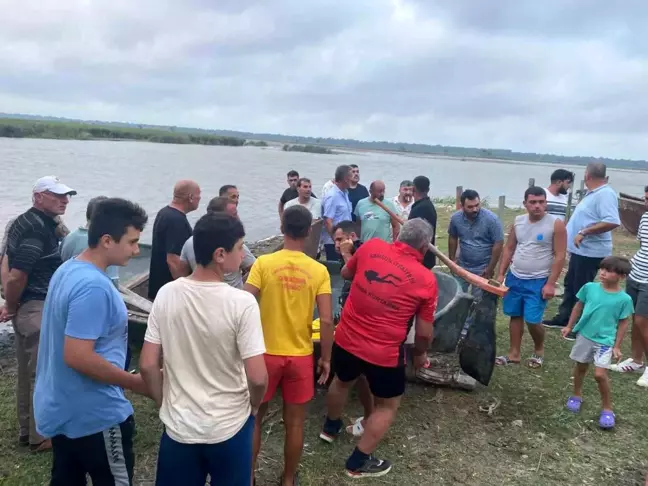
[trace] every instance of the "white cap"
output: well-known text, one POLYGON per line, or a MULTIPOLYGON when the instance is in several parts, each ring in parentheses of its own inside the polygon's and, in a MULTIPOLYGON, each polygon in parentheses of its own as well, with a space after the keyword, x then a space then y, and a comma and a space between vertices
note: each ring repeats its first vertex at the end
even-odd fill
POLYGON ((76 195, 77 191, 74 190, 66 185, 61 183, 57 176, 46 176, 37 180, 33 188, 33 193, 40 193, 48 191, 60 195, 76 195))

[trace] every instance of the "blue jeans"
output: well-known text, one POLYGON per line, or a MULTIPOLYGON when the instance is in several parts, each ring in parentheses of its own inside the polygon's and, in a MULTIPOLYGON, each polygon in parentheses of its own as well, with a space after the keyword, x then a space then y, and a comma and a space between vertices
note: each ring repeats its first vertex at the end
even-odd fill
POLYGON ((158 459, 156 479, 156 486, 205 486, 207 474, 211 477, 211 486, 250 486, 252 471, 253 434, 255 423, 255 417, 250 416, 241 430, 231 438, 224 442, 213 444, 185 444, 177 442, 170 438, 165 431, 161 437, 158 459))

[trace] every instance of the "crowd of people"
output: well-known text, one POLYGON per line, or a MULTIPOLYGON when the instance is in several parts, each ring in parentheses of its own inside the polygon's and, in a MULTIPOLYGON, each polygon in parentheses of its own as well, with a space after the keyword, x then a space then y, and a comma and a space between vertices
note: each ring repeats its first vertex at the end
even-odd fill
MULTIPOLYGON (((137 372, 129 372, 128 314, 119 289, 118 269, 139 253, 139 239, 149 217, 138 204, 119 198, 96 197, 87 205, 87 225, 70 233, 61 219, 75 190, 49 175, 38 180, 32 190, 33 207, 7 223, 0 253, 3 298, 0 321, 12 321, 15 330, 18 369, 17 392, 19 443, 39 452, 53 449, 51 485, 84 485, 87 473, 95 484, 133 484, 135 413, 124 389, 153 399, 164 427, 160 442, 156 480, 157 485, 204 484, 242 485, 255 484, 255 466, 261 447, 261 426, 270 401, 281 391, 285 437, 282 485, 298 484, 307 405, 315 395, 315 381, 327 387, 326 414, 319 438, 331 444, 344 430, 358 440, 343 469, 353 478, 383 476, 393 464, 373 454, 395 418, 406 388, 406 366, 427 367, 438 296, 434 254, 428 250, 437 233, 437 211, 429 196, 430 181, 425 175, 402 181, 395 196, 388 198, 384 181, 361 185, 359 167, 341 165, 316 198, 311 181, 291 169, 278 208, 284 242, 282 250, 255 258, 244 243, 245 230, 238 214, 239 191, 235 185, 224 185, 192 229, 186 214, 199 208, 202 194, 198 183, 184 179, 175 184, 172 201, 157 213, 153 226, 148 298, 153 302, 137 372), (339 322, 334 322, 331 280, 325 265, 304 253, 316 221, 321 220, 321 259, 340 262, 344 281, 339 322), (349 392, 355 385, 365 413, 345 427, 342 416, 349 392), (312 330, 314 308, 319 314, 321 353, 315 363, 312 330)), ((631 261, 613 255, 611 231, 619 225, 618 202, 602 164, 589 164, 584 175, 587 189, 567 221, 568 194, 574 175, 565 169, 555 170, 547 187, 529 187, 524 193, 525 214, 517 216, 506 237, 499 217, 483 206, 477 190, 465 190, 447 228, 449 258, 468 271, 506 284, 503 311, 510 319, 510 352, 495 359, 498 366, 521 364, 521 343, 526 323, 535 349, 525 364, 534 369, 544 365, 545 328, 560 328, 564 338, 573 340, 574 389, 565 406, 575 414, 581 409, 583 380, 591 363, 601 396, 600 427, 615 427, 607 370, 643 372, 648 341, 648 215, 642 216, 638 237, 642 245, 631 261), (556 285, 568 258, 563 297, 557 317, 544 321, 547 302, 556 295, 556 285), (632 318, 632 357, 615 364, 628 324, 632 318)), ((458 278, 462 289, 479 301, 483 291, 458 278)), ((648 388, 648 370, 637 383, 648 388)))

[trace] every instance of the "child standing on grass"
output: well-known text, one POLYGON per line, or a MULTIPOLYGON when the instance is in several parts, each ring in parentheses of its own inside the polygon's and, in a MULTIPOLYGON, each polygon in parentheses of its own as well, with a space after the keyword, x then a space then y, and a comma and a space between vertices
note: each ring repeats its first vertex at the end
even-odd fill
POLYGON ((583 286, 577 295, 578 300, 571 314, 568 324, 561 332, 564 338, 573 330, 578 335, 569 357, 576 362, 574 370, 574 394, 568 400, 566 405, 568 410, 575 413, 579 412, 582 404, 582 385, 590 363, 594 363, 595 368, 594 377, 597 382, 602 402, 602 409, 599 420, 600 428, 611 429, 615 424, 615 416, 612 409, 608 371, 613 357, 618 361, 621 356, 620 347, 628 326, 628 319, 632 316, 633 310, 632 298, 620 287, 621 281, 630 273, 631 267, 630 263, 626 258, 611 256, 602 260, 599 267, 599 282, 590 282, 583 286))

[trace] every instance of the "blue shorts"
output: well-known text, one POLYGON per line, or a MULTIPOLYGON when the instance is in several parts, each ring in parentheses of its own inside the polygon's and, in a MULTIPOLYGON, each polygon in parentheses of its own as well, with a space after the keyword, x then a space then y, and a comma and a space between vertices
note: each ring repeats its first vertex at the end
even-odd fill
POLYGON ((503 311, 505 315, 512 317, 523 317, 526 324, 541 324, 547 303, 542 297, 542 289, 549 278, 525 279, 521 279, 509 272, 504 283, 510 289, 503 298, 503 311))
POLYGON ((211 477, 211 486, 249 486, 251 482, 253 435, 255 423, 255 417, 250 416, 241 430, 231 438, 221 443, 209 444, 204 443, 186 444, 177 442, 170 438, 165 431, 162 436, 159 449, 156 477, 156 486, 167 486, 205 484, 208 473, 211 477))

